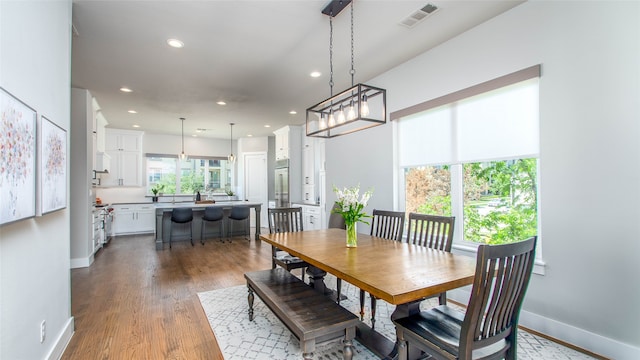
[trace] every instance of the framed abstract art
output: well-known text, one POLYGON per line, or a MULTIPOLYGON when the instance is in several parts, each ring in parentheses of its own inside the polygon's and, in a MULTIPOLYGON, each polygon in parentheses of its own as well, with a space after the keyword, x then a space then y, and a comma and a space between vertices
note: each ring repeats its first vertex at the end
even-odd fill
POLYGON ((39 158, 38 165, 39 173, 39 215, 44 214, 65 208, 67 201, 67 132, 43 116, 41 116, 41 123, 39 137, 39 158))
POLYGON ((0 225, 5 224, 35 216, 36 210, 36 111, 19 100, 5 90, 0 87, 0 225))

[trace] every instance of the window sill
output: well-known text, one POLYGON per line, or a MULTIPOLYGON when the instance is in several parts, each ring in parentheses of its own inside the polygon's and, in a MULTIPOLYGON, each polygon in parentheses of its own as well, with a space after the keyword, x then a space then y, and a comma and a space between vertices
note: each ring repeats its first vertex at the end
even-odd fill
MULTIPOLYGON (((455 242, 452 246, 452 252, 458 254, 469 256, 476 256, 477 251, 477 247, 472 245, 462 244, 455 244, 455 242)), ((546 264, 542 258, 535 258, 533 272, 535 274, 544 276, 545 274, 546 264)))

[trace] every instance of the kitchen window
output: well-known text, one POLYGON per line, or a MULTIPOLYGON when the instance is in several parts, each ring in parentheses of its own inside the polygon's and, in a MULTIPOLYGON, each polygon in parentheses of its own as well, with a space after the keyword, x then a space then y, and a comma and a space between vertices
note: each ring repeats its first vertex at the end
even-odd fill
POLYGON ((479 243, 497 244, 522 240, 539 233, 538 180, 539 129, 538 110, 539 66, 536 71, 510 76, 506 83, 496 86, 494 81, 456 93, 425 103, 392 114, 392 119, 397 119, 397 134, 399 173, 399 183, 405 192, 399 194, 400 206, 404 203, 405 211, 457 217, 454 244, 462 248, 479 243))
POLYGON ((185 161, 181 161, 176 155, 146 154, 147 193, 151 193, 151 188, 160 186, 162 194, 183 195, 192 195, 198 192, 205 194, 226 194, 231 191, 232 175, 233 166, 229 164, 226 158, 218 157, 190 157, 185 161))

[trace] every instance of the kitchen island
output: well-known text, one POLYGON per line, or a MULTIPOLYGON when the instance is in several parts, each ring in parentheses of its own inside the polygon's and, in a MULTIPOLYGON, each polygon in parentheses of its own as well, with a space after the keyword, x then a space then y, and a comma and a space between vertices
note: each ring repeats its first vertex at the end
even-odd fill
MULTIPOLYGON (((164 244, 168 244, 171 226, 171 213, 174 208, 182 207, 188 207, 192 208, 194 213, 191 225, 193 230, 193 242, 200 241, 200 231, 204 209, 211 206, 216 207, 222 207, 225 215, 225 221, 228 216, 230 211, 233 206, 247 206, 255 210, 255 239, 260 240, 260 227, 261 209, 262 203, 258 203, 243 201, 224 201, 226 202, 206 203, 198 204, 190 202, 188 203, 156 203, 156 250, 160 250, 164 249, 164 244)), ((174 241, 184 241, 189 239, 189 234, 185 232, 174 232, 174 241)), ((229 227, 225 226, 226 230, 229 227)))

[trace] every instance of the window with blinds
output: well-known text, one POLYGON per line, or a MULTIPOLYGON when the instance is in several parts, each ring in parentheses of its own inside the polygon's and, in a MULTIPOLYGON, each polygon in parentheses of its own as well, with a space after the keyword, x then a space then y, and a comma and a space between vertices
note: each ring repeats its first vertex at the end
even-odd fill
POLYGON ((404 188, 405 211, 412 212, 456 216, 455 240, 476 243, 503 243, 523 240, 538 233, 538 206, 539 108, 538 104, 539 70, 537 66, 537 72, 528 71, 525 77, 508 75, 509 81, 492 81, 490 86, 483 84, 449 96, 449 103, 445 97, 397 113, 398 127, 397 138, 400 181, 404 188))

